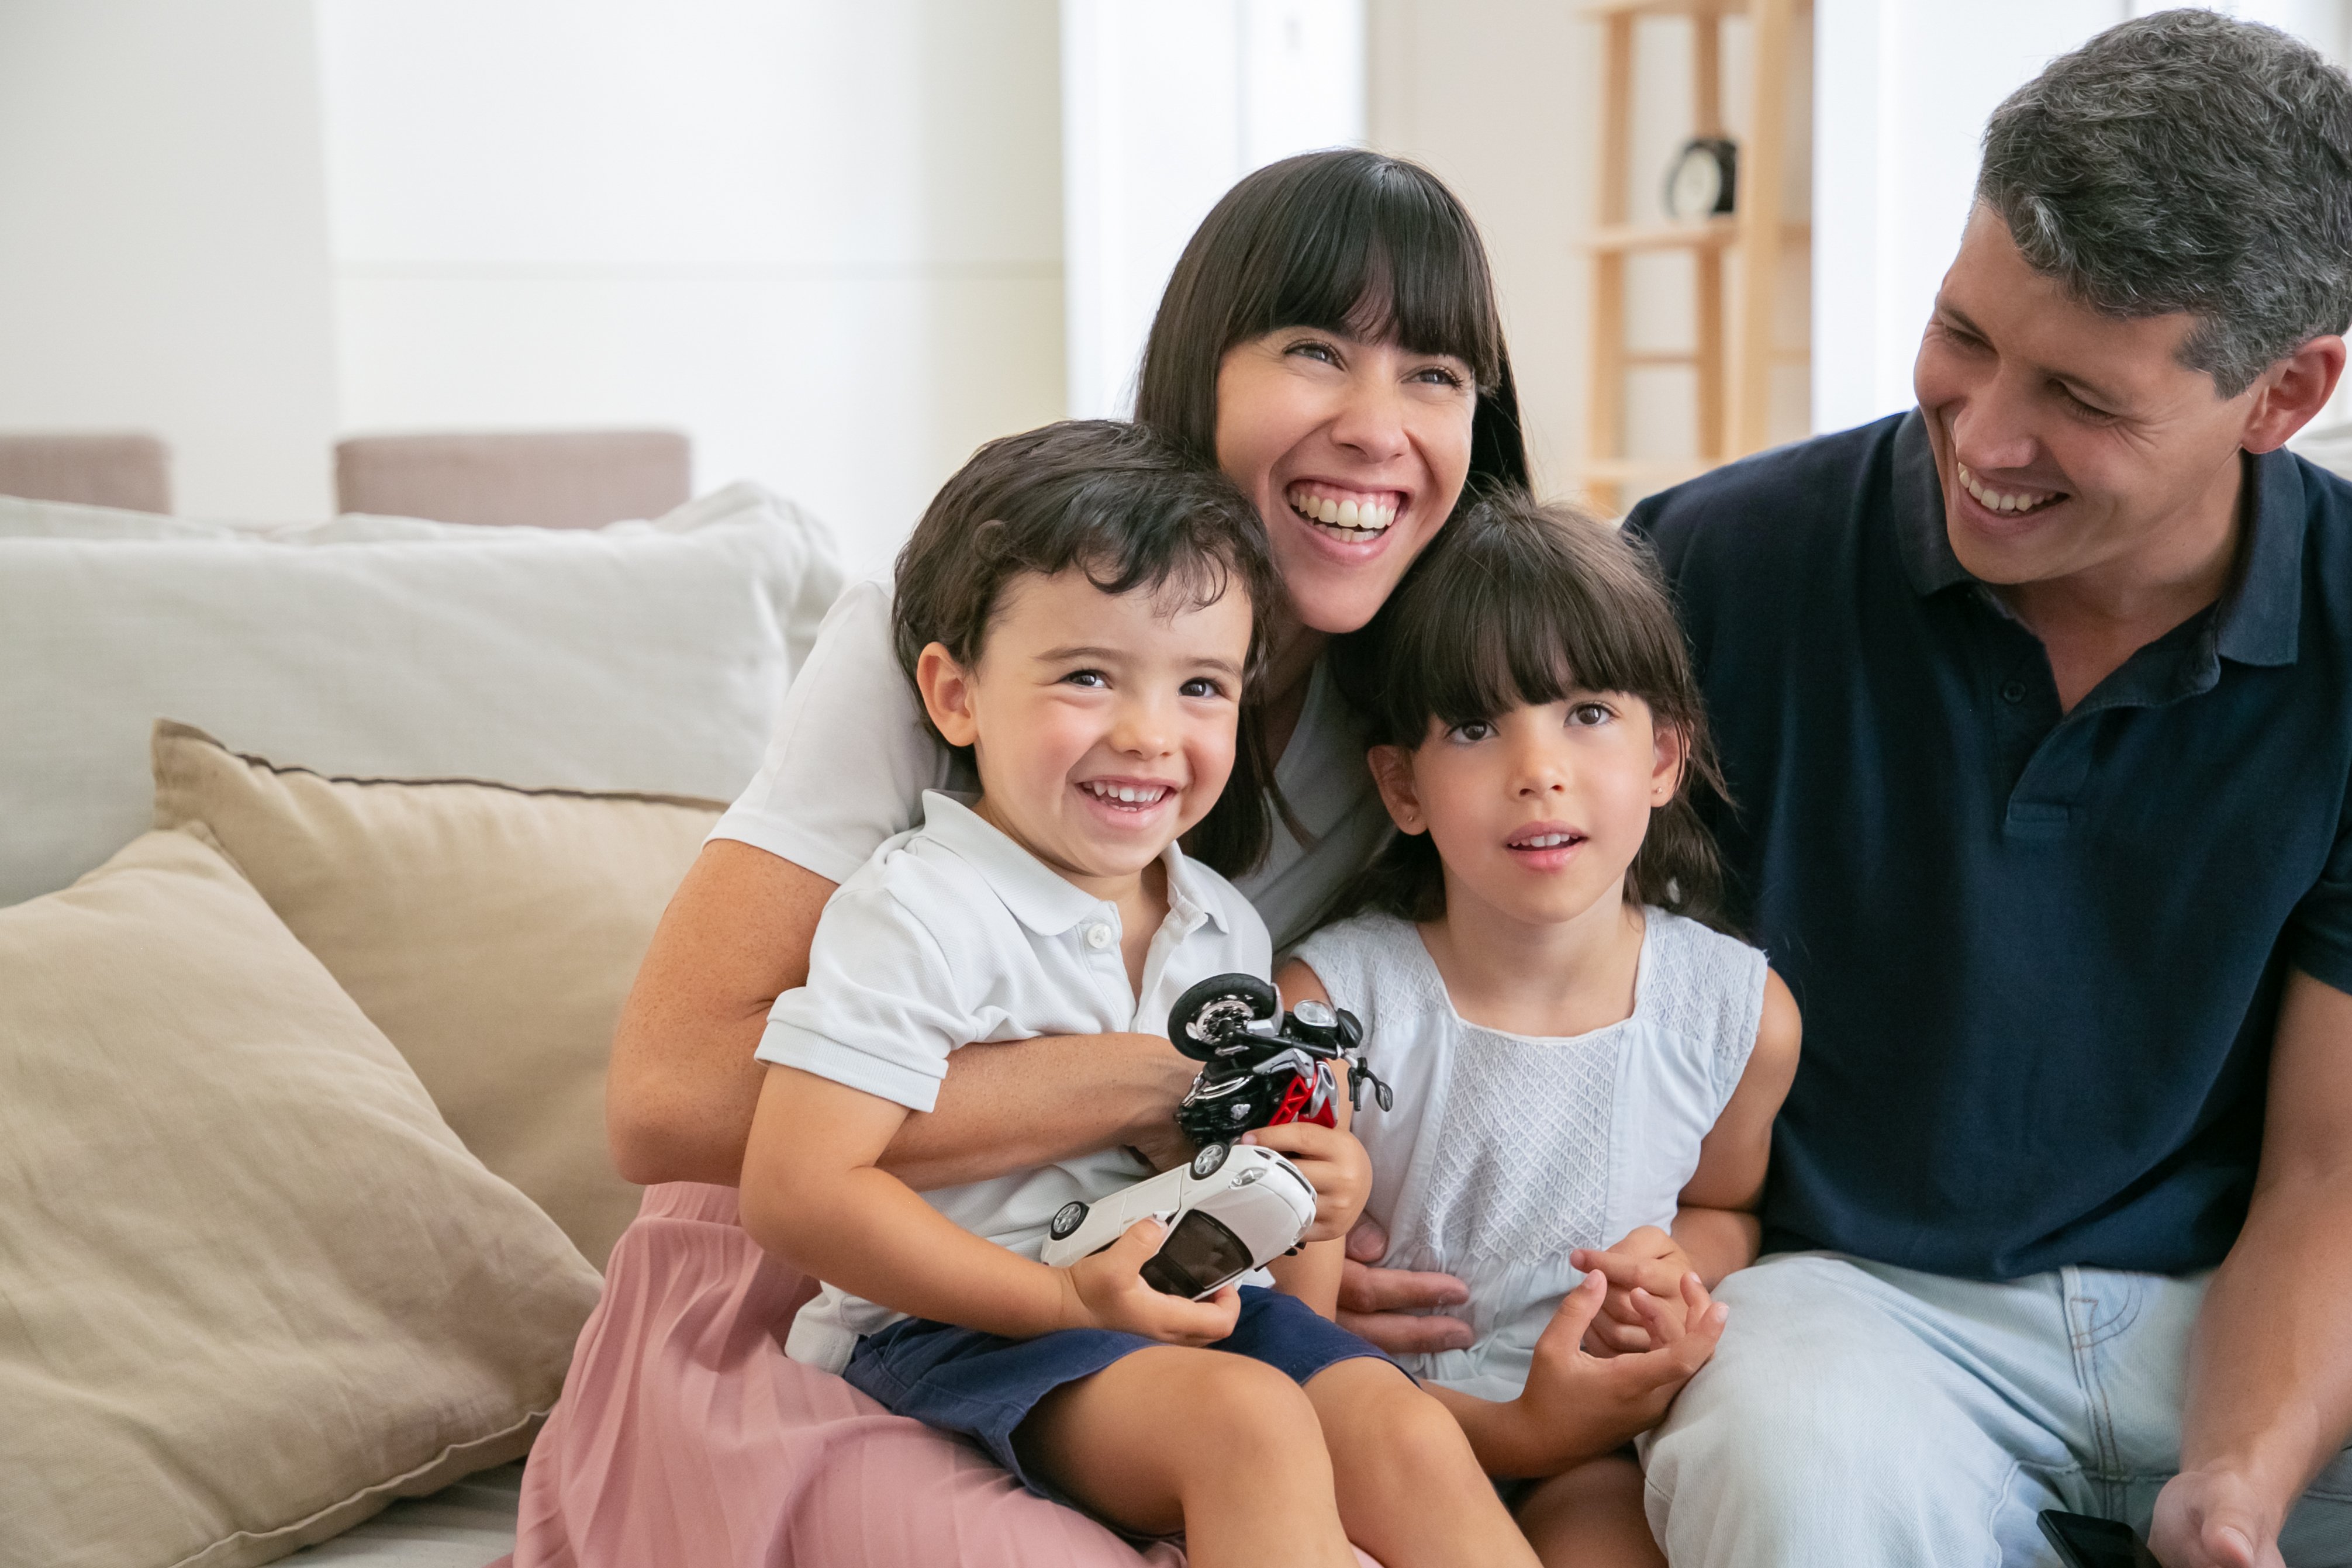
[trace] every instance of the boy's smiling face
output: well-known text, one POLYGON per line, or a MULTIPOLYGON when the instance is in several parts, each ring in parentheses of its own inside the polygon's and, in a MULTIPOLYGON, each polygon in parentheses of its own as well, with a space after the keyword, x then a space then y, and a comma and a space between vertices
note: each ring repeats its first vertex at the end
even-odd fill
POLYGON ((1194 606, 1178 591, 1107 595, 1076 569, 1048 576, 1028 574, 1007 584, 998 599, 976 664, 967 669, 936 642, 922 653, 916 677, 931 720, 950 744, 973 746, 982 786, 979 813, 1064 877, 1100 897, 1113 898, 1215 804, 1231 771, 1252 619, 1249 600, 1236 584, 1213 604, 1194 606))

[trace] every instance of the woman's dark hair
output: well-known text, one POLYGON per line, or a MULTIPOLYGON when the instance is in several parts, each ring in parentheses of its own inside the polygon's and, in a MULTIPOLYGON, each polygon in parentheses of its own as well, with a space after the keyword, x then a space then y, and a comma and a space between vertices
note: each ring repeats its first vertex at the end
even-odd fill
MULTIPOLYGON (((1685 740, 1684 787, 1654 816, 1627 876, 1627 896, 1722 928, 1723 873, 1716 847, 1689 798, 1693 784, 1723 793, 1687 647, 1664 584, 1646 551, 1634 541, 1571 507, 1540 505, 1517 491, 1480 495, 1438 535, 1405 580, 1332 667, 1345 691, 1368 720, 1370 743, 1418 750, 1433 727, 1494 720, 1519 706, 1556 702, 1577 691, 1629 694, 1646 703, 1654 723, 1677 729, 1685 740)), ((1374 909, 1421 922, 1444 913, 1444 891, 1439 858, 1430 836, 1397 834, 1342 898, 1337 912, 1374 909)))
POLYGON ((1215 805, 1186 837, 1187 851, 1222 873, 1244 872, 1263 858, 1271 834, 1266 800, 1241 757, 1263 752, 1247 696, 1263 658, 1264 626, 1281 592, 1254 504, 1223 475, 1148 427, 1113 421, 1069 421, 989 442, 948 480, 928 508, 897 562, 892 623, 894 652, 911 684, 922 649, 937 641, 962 667, 976 664, 1007 584, 1019 576, 1081 570, 1106 594, 1152 593, 1171 610, 1213 604, 1235 589, 1248 595, 1253 626, 1234 773, 1215 805))
POLYGON ((1238 182, 1202 220, 1175 267, 1146 342, 1135 417, 1167 433, 1204 460, 1214 462, 1217 377, 1225 353, 1242 342, 1284 327, 1304 327, 1399 344, 1413 353, 1451 354, 1467 363, 1477 382, 1467 493, 1480 487, 1528 488, 1529 472, 1512 374, 1485 248, 1467 212, 1440 180, 1416 164, 1365 150, 1305 153, 1259 169, 1238 182))

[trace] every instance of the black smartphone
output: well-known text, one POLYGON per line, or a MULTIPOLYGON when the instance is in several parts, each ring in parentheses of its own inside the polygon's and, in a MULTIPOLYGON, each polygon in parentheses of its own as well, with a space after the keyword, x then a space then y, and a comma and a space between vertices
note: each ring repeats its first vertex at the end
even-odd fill
POLYGON ((2058 1551, 2067 1568, 2160 1568, 2156 1560, 2135 1532, 2126 1525, 2096 1517, 2045 1509, 2037 1516, 2042 1531, 2058 1551))

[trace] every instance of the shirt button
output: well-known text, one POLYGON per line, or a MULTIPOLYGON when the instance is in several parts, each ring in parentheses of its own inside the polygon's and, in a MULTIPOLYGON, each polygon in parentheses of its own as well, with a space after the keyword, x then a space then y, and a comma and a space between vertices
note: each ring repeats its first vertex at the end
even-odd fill
POLYGON ((1097 951, 1105 950, 1112 942, 1113 933, 1107 924, 1097 923, 1087 927, 1084 935, 1085 943, 1091 949, 1097 951))
POLYGON ((2023 701, 2028 694, 2026 685, 2021 681, 2012 679, 2003 685, 2000 690, 2000 696, 2005 702, 2014 705, 2023 701))

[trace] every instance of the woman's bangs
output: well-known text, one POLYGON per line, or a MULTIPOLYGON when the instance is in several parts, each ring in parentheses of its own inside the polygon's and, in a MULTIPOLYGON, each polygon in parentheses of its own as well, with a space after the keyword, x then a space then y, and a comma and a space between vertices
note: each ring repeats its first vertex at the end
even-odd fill
POLYGON ((1263 255, 1278 275, 1261 295, 1258 320, 1243 323, 1235 342, 1288 326, 1305 326, 1370 341, 1392 341, 1412 353, 1448 354, 1467 363, 1483 390, 1499 382, 1503 359, 1502 335, 1482 250, 1466 219, 1421 172, 1391 163, 1371 172, 1334 167, 1318 171, 1336 187, 1327 192, 1303 191, 1265 237, 1263 255))

